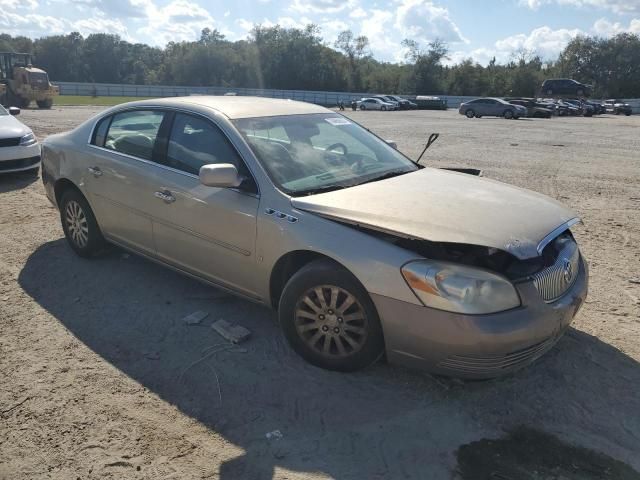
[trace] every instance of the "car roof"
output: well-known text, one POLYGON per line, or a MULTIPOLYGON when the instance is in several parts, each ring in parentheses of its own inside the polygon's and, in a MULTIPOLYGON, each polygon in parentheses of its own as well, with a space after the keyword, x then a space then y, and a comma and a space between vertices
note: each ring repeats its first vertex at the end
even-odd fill
POLYGON ((314 104, 286 99, 277 99, 247 96, 195 96, 160 98, 133 102, 127 105, 133 107, 154 106, 179 108, 191 105, 195 105, 207 107, 217 111, 232 119, 263 117, 286 115, 292 115, 322 113, 334 113, 330 110, 314 104))

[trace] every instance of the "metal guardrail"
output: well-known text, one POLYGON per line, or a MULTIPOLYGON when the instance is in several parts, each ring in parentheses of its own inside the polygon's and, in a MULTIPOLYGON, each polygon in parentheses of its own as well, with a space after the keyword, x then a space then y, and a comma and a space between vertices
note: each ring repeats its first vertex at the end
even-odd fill
MULTIPOLYGON (((152 97, 164 97, 198 95, 223 95, 229 93, 234 93, 241 96, 256 96, 296 100, 328 106, 336 106, 342 101, 348 109, 351 100, 357 100, 363 97, 369 97, 376 94, 363 92, 344 92, 264 89, 225 87, 200 87, 149 85, 117 84, 66 82, 53 82, 60 87, 60 95, 97 96, 152 97)), ((472 96, 458 96, 438 95, 446 101, 449 108, 458 108, 461 102, 478 97, 472 96)), ((631 105, 634 113, 640 113, 640 99, 627 99, 624 101, 631 105)))

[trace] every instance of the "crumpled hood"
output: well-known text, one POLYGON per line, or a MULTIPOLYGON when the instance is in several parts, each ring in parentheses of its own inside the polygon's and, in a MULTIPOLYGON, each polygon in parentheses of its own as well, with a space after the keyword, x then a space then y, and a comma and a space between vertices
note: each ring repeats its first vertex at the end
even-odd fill
POLYGON ((508 252, 521 259, 533 258, 539 255, 537 248, 540 242, 554 230, 577 216, 572 211, 547 196, 496 181, 461 173, 431 168, 425 168, 415 172, 384 180, 326 193, 292 199, 292 205, 296 208, 329 218, 407 237, 432 241, 471 244, 497 248, 508 252))
POLYGON ((0 139, 9 138, 21 137, 31 132, 31 130, 19 121, 14 117, 10 115, 2 115, 0 118, 0 139))

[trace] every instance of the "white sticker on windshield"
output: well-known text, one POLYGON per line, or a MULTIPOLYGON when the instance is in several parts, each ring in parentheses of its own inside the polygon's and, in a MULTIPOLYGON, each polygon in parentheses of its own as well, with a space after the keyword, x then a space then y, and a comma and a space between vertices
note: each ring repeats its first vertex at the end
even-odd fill
POLYGON ((351 123, 346 118, 342 117, 331 117, 329 118, 325 118, 325 122, 326 121, 332 125, 336 126, 343 125, 350 125, 351 123))

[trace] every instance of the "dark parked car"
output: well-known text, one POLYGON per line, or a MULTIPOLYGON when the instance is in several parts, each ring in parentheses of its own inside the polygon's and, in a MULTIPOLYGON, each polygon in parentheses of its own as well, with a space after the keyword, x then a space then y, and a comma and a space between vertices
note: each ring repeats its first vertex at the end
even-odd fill
POLYGON ((566 95, 582 97, 591 95, 591 86, 576 81, 572 79, 548 79, 543 82, 541 89, 542 94, 547 96, 556 95, 566 95))
POLYGON ((594 108, 594 112, 593 113, 597 115, 606 113, 606 108, 605 104, 598 101, 588 101, 586 102, 594 108))
POLYGON ((527 116, 527 109, 523 106, 511 104, 504 100, 496 98, 479 98, 461 104, 459 108, 459 113, 471 118, 475 117, 480 118, 483 116, 494 116, 503 117, 507 119, 516 119, 527 116))
POLYGON ((386 96, 384 97, 389 99, 389 101, 394 101, 399 104, 399 108, 402 110, 413 109, 417 108, 417 105, 411 101, 402 97, 395 95, 384 95, 386 96))
POLYGON ((610 99, 605 101, 605 108, 608 113, 613 113, 617 115, 624 114, 628 116, 632 114, 632 110, 630 105, 621 100, 615 99, 610 99))
POLYGON ((515 99, 506 99, 509 103, 522 106, 527 109, 527 117, 544 118, 551 118, 554 110, 552 106, 548 104, 543 104, 536 101, 532 99, 522 98, 517 98, 515 99))
POLYGON ((589 117, 593 115, 596 109, 589 103, 583 101, 579 99, 566 99, 565 102, 570 104, 574 106, 580 110, 580 114, 585 115, 583 116, 589 117))
POLYGON ((445 110, 448 108, 447 101, 436 96, 416 96, 415 101, 418 109, 426 109, 445 110))

